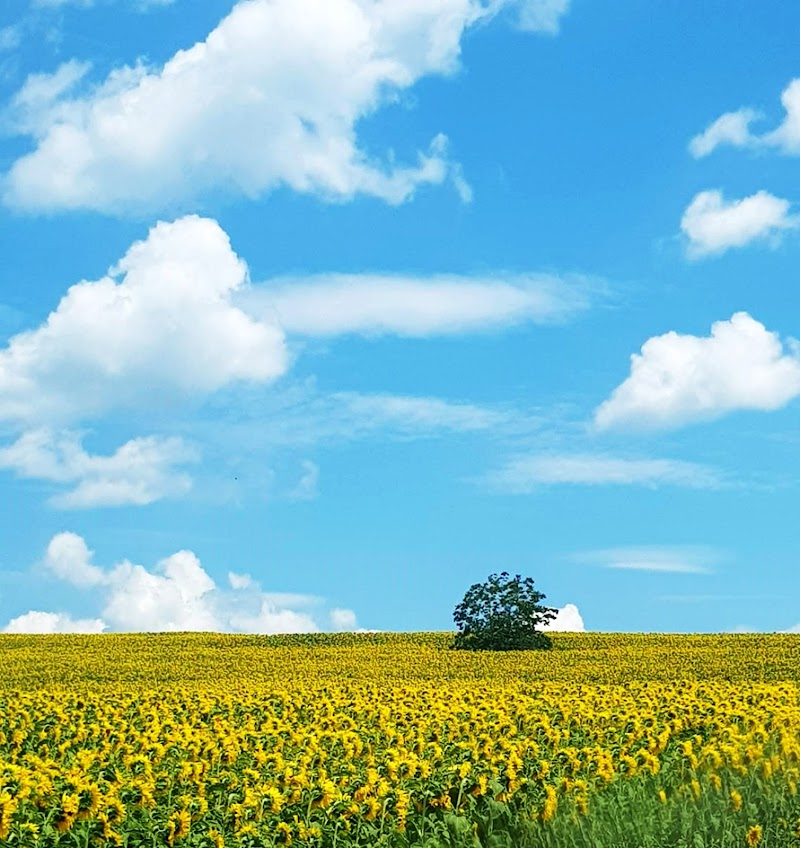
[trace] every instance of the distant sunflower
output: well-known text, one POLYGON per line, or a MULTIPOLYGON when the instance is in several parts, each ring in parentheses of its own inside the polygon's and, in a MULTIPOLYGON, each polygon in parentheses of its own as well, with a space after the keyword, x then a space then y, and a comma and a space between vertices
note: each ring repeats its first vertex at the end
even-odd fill
POLYGON ((759 825, 752 825, 748 830, 746 834, 746 844, 749 846, 756 846, 761 842, 762 836, 762 827, 759 825))

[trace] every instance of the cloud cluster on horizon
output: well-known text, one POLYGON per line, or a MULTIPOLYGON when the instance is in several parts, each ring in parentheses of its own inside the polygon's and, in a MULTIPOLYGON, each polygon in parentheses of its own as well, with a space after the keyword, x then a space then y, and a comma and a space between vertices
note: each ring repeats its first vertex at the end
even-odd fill
MULTIPOLYGON (((94 564, 94 555, 81 536, 70 532, 62 532, 51 538, 41 565, 49 575, 77 589, 92 593, 99 612, 94 618, 75 618, 69 612, 33 610, 15 617, 2 630, 6 633, 77 633, 182 631, 279 634, 330 631, 361 632, 354 610, 338 607, 328 608, 323 599, 315 595, 264 591, 250 575, 229 571, 227 589, 218 586, 192 551, 181 550, 162 560, 151 570, 125 560, 108 569, 94 564)), ((545 629, 552 631, 585 631, 585 625, 577 606, 567 603, 545 629)))
POLYGON ((68 531, 52 537, 41 565, 50 575, 71 586, 94 594, 100 613, 91 619, 74 619, 69 613, 32 610, 11 620, 3 630, 8 633, 197 631, 271 634, 358 629, 354 611, 337 608, 326 610, 324 601, 312 595, 264 592, 250 576, 234 573, 228 575, 229 588, 220 588, 205 570, 195 554, 188 550, 179 551, 162 560, 151 570, 125 560, 106 570, 93 562, 93 554, 82 537, 68 531))
POLYGON ((584 621, 578 608, 575 604, 569 603, 563 607, 558 609, 555 617, 547 624, 542 626, 542 630, 548 632, 586 632, 584 621))

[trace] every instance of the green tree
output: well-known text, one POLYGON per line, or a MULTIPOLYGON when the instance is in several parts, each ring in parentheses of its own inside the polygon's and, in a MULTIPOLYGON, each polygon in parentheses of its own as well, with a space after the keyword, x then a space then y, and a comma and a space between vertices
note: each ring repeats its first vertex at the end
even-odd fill
POLYGON ((463 650, 540 650, 552 648, 552 642, 549 636, 538 628, 550 622, 557 614, 557 610, 540 605, 546 596, 535 590, 532 578, 522 579, 520 575, 511 578, 507 571, 499 574, 491 574, 485 583, 472 585, 453 613, 457 631, 452 648, 463 650))

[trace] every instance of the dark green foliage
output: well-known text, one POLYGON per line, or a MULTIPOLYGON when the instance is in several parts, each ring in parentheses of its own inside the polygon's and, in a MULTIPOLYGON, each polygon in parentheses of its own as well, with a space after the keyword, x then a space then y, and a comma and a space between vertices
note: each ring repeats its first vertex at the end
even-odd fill
POLYGON ((540 605, 545 595, 535 590, 532 578, 523 579, 518 574, 512 579, 506 571, 498 575, 492 574, 485 583, 472 585, 454 612, 454 620, 458 631, 452 648, 463 650, 540 650, 552 648, 551 638, 537 628, 550 622, 556 615, 557 610, 540 605))

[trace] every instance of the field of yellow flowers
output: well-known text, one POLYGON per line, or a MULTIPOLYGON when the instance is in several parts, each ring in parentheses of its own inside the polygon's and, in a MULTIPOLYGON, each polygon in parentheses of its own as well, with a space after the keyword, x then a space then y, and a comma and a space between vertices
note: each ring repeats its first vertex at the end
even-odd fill
POLYGON ((711 848, 800 846, 800 636, 747 634, 718 636, 555 634, 551 652, 477 653, 448 651, 449 634, 382 634, 264 637, 206 634, 0 636, 0 846, 181 846, 188 848, 279 846, 409 846, 491 848, 711 848))

